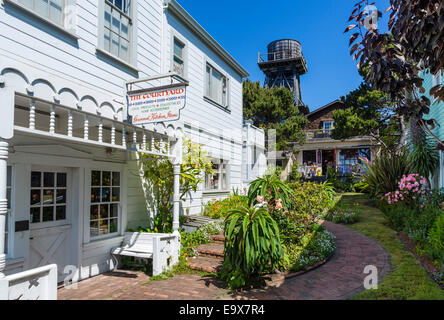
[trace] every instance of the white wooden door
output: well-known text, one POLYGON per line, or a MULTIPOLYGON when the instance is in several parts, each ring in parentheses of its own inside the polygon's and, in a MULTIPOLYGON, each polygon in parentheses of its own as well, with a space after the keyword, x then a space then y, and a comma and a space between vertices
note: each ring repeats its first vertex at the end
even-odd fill
POLYGON ((30 203, 29 207, 30 217, 30 268, 35 268, 51 264, 57 264, 58 268, 58 282, 63 281, 65 276, 63 272, 66 265, 69 265, 72 260, 71 256, 75 251, 70 240, 72 215, 72 196, 71 192, 72 174, 71 170, 67 168, 60 168, 32 167, 30 183, 30 203))

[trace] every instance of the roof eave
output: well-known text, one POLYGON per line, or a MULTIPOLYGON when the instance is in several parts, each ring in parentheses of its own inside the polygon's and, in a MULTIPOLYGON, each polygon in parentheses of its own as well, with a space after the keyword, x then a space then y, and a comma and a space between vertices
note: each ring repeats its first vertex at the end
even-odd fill
POLYGON ((192 16, 175 0, 165 0, 164 4, 166 8, 178 18, 188 27, 207 45, 213 50, 232 68, 240 75, 244 78, 249 77, 249 73, 222 47, 192 16))

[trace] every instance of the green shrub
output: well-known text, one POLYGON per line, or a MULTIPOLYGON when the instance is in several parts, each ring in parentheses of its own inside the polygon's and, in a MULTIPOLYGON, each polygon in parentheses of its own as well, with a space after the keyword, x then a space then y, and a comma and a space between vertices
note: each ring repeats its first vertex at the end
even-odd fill
POLYGON ((318 184, 309 182, 307 183, 295 183, 290 185, 293 190, 291 200, 293 204, 292 206, 298 214, 305 214, 309 215, 314 219, 316 219, 335 205, 335 198, 336 194, 331 184, 327 183, 318 184))
POLYGON ((263 197, 269 204, 273 204, 276 200, 281 199, 282 205, 287 209, 291 209, 291 204, 290 197, 292 196, 293 192, 287 183, 281 181, 280 178, 274 175, 267 175, 262 178, 259 178, 250 183, 248 194, 249 203, 251 206, 257 204, 258 202, 257 200, 258 196, 263 197))
POLYGON ((271 271, 280 263, 284 256, 284 252, 280 240, 279 230, 277 225, 265 208, 239 207, 231 210, 225 221, 225 244, 224 261, 221 276, 230 288, 239 288, 252 283, 255 280, 262 275, 265 270, 271 271))
POLYGON ((214 200, 207 203, 204 207, 202 213, 203 215, 214 219, 225 218, 228 213, 230 209, 240 206, 246 206, 248 203, 248 197, 234 193, 230 195, 230 196, 223 200, 214 200))
POLYGON ((403 231, 405 228, 407 220, 411 217, 416 215, 416 210, 405 206, 403 205, 393 205, 389 206, 385 206, 383 211, 386 218, 389 220, 391 227, 397 231, 403 231))
POLYGON ((422 209, 421 212, 416 212, 408 216, 405 225, 405 230, 408 236, 423 247, 426 243, 430 230, 434 224, 435 220, 440 216, 442 212, 440 208, 432 205, 428 205, 422 209))
POLYGON ((364 183, 368 185, 368 191, 372 197, 379 197, 393 191, 397 190, 398 183, 404 175, 408 175, 409 171, 408 166, 408 154, 405 150, 398 154, 392 154, 384 150, 371 164, 366 167, 366 172, 363 176, 364 183))
POLYGON ((432 258, 439 261, 444 265, 444 214, 441 213, 439 217, 436 220, 434 224, 429 233, 428 244, 426 251, 432 258))

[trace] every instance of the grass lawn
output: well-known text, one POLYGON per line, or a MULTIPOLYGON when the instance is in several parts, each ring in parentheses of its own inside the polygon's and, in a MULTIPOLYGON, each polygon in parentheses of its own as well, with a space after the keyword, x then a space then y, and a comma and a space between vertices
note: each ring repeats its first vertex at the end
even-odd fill
POLYGON ((367 197, 362 194, 347 193, 343 195, 341 201, 346 206, 352 206, 359 202, 360 217, 358 222, 347 226, 375 240, 385 248, 391 254, 391 262, 393 270, 384 278, 378 289, 374 290, 367 290, 350 299, 359 300, 391 299, 402 300, 407 299, 444 300, 444 291, 430 278, 425 270, 416 259, 403 245, 397 235, 397 232, 386 225, 387 221, 382 212, 378 209, 369 205, 367 197))

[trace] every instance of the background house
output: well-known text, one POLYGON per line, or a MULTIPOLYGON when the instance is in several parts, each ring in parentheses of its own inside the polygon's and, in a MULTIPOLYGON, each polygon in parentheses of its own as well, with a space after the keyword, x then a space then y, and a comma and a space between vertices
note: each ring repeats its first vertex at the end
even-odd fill
POLYGON ((304 145, 296 145, 295 147, 300 151, 296 156, 296 160, 299 165, 299 171, 307 178, 314 175, 321 176, 325 176, 328 168, 337 168, 341 175, 347 175, 365 159, 371 161, 377 149, 377 145, 373 138, 364 136, 351 138, 346 140, 340 141, 332 139, 331 134, 334 127, 333 111, 346 107, 341 101, 337 100, 313 111, 307 115, 309 122, 306 131, 306 141, 304 145))

